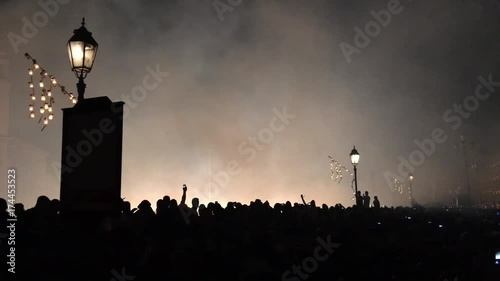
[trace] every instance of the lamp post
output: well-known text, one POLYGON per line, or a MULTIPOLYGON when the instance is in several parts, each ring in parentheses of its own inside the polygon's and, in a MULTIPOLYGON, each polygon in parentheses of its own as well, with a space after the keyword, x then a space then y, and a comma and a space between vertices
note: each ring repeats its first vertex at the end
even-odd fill
POLYGON ((78 93, 78 102, 83 101, 86 85, 84 80, 89 72, 91 71, 96 55, 98 47, 97 43, 90 32, 85 28, 85 17, 82 20, 82 26, 78 29, 74 29, 74 35, 69 40, 67 46, 71 67, 73 71, 78 79, 77 87, 78 93))
POLYGON ((412 183, 414 179, 414 178, 413 174, 410 173, 408 178, 410 186, 409 184, 410 202, 410 203, 413 207, 413 200, 412 187, 412 183))
POLYGON ((357 202, 358 185, 357 180, 357 165, 359 162, 360 156, 354 145, 354 147, 350 154, 350 158, 351 162, 354 167, 354 174, 355 188, 355 192, 356 204, 357 202))

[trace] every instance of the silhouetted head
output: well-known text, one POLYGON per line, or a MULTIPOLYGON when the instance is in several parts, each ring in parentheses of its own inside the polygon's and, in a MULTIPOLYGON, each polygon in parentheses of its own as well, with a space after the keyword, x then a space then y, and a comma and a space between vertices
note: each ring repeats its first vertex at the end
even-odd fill
POLYGON ((206 209, 206 206, 204 204, 200 204, 199 207, 199 209, 200 211, 206 209))
POLYGON ((43 196, 43 195, 38 197, 35 207, 37 209, 48 209, 50 206, 51 201, 50 200, 47 196, 43 196))
POLYGON ((311 203, 310 203, 312 207, 316 207, 315 201, 313 200, 312 199, 311 203))
POLYGON ((374 199, 377 200, 378 198, 378 196, 374 196, 374 199))
POLYGON ((177 201, 175 199, 171 199, 173 200, 170 200, 169 208, 170 206, 170 208, 174 207, 178 207, 177 201))
POLYGON ((7 211, 7 206, 8 208, 7 201, 5 199, 1 198, 0 199, 0 211, 4 212, 7 211))
POLYGON ((19 211, 18 210, 22 212, 26 211, 25 210, 24 205, 21 203, 15 203, 14 205, 15 211, 19 211))
POLYGON ((150 208, 151 208, 151 204, 148 200, 144 200, 138 205, 138 209, 140 210, 144 210, 150 208))
POLYGON ((365 191, 365 195, 368 195, 370 193, 367 191, 365 191))
POLYGON ((361 195, 361 191, 357 191, 356 194, 357 195, 361 195))
POLYGON ((166 196, 163 197, 163 201, 166 201, 164 202, 169 203, 171 199, 170 198, 170 197, 166 195, 166 196))
POLYGON ((131 206, 130 202, 126 201, 123 201, 122 204, 122 212, 130 212, 131 210, 131 206))
POLYGON ((195 198, 192 199, 192 207, 193 209, 197 209, 199 206, 199 199, 195 197, 195 198))

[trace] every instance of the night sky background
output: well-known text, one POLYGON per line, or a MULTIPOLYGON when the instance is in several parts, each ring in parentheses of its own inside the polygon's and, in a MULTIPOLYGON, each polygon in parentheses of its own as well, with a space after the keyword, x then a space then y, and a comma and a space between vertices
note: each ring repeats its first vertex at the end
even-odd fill
MULTIPOLYGON (((202 203, 237 201, 247 203, 257 198, 272 202, 300 201, 300 194, 319 203, 352 205, 352 192, 349 173, 338 183, 330 179, 329 155, 350 169, 349 153, 355 144, 361 156, 359 167, 359 189, 379 196, 382 205, 408 204, 408 197, 395 192, 383 176, 388 171, 398 175, 398 156, 406 157, 417 148, 414 141, 429 138, 433 129, 442 128, 449 138, 414 171, 414 198, 421 203, 451 202, 450 191, 465 185, 463 153, 455 147, 462 135, 475 144, 469 150, 471 185, 474 195, 486 176, 483 167, 500 160, 499 149, 500 86, 455 130, 443 118, 444 112, 474 93, 480 75, 500 82, 500 4, 498 0, 470 1, 401 1, 402 12, 392 16, 390 23, 348 63, 339 45, 343 42, 354 45, 355 27, 363 28, 373 17, 369 12, 385 9, 390 1, 298 1, 244 1, 219 17, 213 1, 182 0, 174 1, 71 1, 59 7, 59 11, 25 44, 20 44, 17 52, 9 40, 8 33, 22 34, 23 16, 32 21, 34 13, 43 10, 37 1, 0 1, 0 52, 9 62, 8 75, 10 83, 10 136, 49 152, 44 174, 50 179, 31 186, 19 186, 17 200, 30 208, 40 194, 55 198, 59 196, 58 172, 52 168, 61 158, 62 109, 73 105, 56 90, 55 119, 42 133, 39 124, 28 118, 29 91, 27 69, 31 63, 23 56, 26 51, 72 92, 76 92, 76 78, 70 70, 66 44, 83 17, 99 46, 94 68, 85 81, 87 85, 86 97, 108 96, 113 101, 125 100, 129 112, 124 121, 122 196, 135 205, 145 198, 153 202, 167 194, 180 201, 182 184, 188 184, 188 200, 197 195, 202 203), (297 116, 252 158, 237 151, 240 145, 269 125, 274 109, 281 110, 297 116), (149 66, 154 69, 158 64, 161 71, 171 73, 141 101, 127 102, 133 88, 141 84, 149 66), (225 170, 226 163, 235 160, 242 169, 240 174, 230 177, 229 185, 221 187, 209 176, 225 170)), ((17 164, 20 184, 29 175, 28 161, 11 152, 9 159, 17 164)))

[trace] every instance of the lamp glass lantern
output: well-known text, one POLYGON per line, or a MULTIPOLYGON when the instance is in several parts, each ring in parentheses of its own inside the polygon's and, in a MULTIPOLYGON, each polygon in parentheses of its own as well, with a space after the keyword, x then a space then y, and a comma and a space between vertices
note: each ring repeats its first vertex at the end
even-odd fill
POLYGON ((355 147, 355 145, 350 154, 350 158, 351 162, 354 166, 357 166, 358 162, 359 164, 360 156, 358 152, 355 147))
POLYGON ((408 178, 411 183, 414 179, 414 178, 413 174, 410 174, 408 178))
POLYGON ((98 48, 98 44, 92 36, 92 33, 88 31, 85 27, 85 19, 83 18, 82 22, 82 26, 78 29, 74 30, 74 34, 69 40, 67 45, 69 58, 72 70, 79 79, 84 79, 91 70, 94 63, 98 48))

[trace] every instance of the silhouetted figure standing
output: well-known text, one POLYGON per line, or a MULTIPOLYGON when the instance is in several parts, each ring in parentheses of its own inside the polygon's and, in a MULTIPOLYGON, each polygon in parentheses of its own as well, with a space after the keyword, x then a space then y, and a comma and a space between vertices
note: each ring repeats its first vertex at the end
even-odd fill
POLYGON ((374 208, 378 208, 376 209, 380 208, 380 203, 377 196, 374 196, 374 199, 373 204, 374 208))
POLYGON ((370 207, 370 199, 371 199, 369 195, 369 192, 367 191, 365 191, 365 194, 363 196, 363 207, 368 208, 370 207))
POLYGON ((363 198, 360 191, 357 191, 355 197, 356 202, 356 206, 361 207, 363 206, 363 198))

